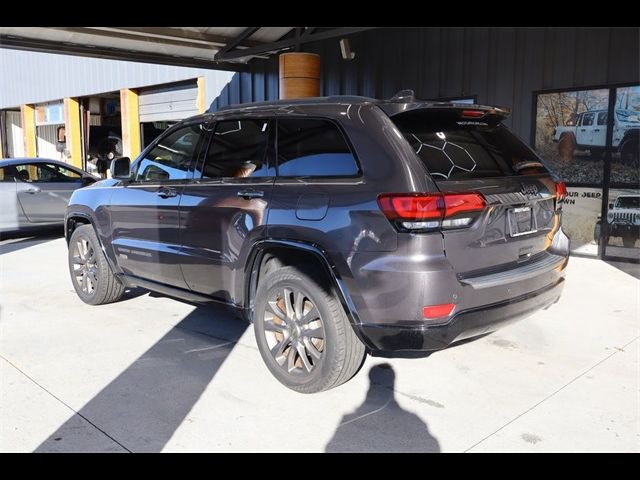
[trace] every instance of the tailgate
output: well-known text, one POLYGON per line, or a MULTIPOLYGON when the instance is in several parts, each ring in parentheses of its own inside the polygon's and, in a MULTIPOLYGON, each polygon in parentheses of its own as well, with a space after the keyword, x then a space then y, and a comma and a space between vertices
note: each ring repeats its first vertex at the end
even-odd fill
POLYGON ((480 217, 468 228, 442 230, 446 255, 458 273, 478 271, 514 264, 534 258, 550 246, 552 236, 558 224, 557 214, 555 208, 555 184, 549 176, 522 176, 462 181, 441 181, 436 183, 442 192, 476 191, 482 194, 487 202, 487 207, 480 217))

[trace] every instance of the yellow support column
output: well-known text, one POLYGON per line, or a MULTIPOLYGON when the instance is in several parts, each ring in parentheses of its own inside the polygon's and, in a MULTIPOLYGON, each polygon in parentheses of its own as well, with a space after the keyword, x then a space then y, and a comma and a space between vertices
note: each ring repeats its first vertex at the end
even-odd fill
POLYGON ((197 82, 197 97, 196 101, 198 113, 202 114, 206 111, 205 94, 205 77, 198 77, 197 82))
POLYGON ((35 107, 32 105, 21 105, 21 120, 23 133, 24 151, 25 157, 36 157, 37 153, 36 128, 35 121, 35 107))
POLYGON ((128 157, 132 160, 140 154, 141 150, 140 125, 139 120, 138 96, 136 91, 129 89, 121 89, 120 92, 122 132, 123 150, 123 155, 128 157))
POLYGON ((82 155, 80 111, 78 99, 72 98, 64 98, 64 105, 65 134, 66 146, 68 153, 67 161, 76 167, 83 168, 82 155))

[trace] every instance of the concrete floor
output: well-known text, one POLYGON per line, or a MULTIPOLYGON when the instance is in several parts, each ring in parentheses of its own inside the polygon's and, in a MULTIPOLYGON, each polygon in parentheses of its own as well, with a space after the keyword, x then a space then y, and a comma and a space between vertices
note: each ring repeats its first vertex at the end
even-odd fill
POLYGON ((347 384, 322 394, 304 396, 282 387, 267 371, 256 348, 252 330, 225 311, 210 307, 199 307, 136 290, 126 300, 108 306, 88 307, 77 298, 68 277, 65 242, 58 237, 46 237, 27 240, 16 239, 0 243, 0 451, 276 451, 417 451, 421 452, 552 451, 640 452, 639 389, 640 282, 636 270, 629 273, 604 262, 581 258, 571 259, 564 296, 554 307, 491 335, 417 360, 368 358, 359 374, 347 384))

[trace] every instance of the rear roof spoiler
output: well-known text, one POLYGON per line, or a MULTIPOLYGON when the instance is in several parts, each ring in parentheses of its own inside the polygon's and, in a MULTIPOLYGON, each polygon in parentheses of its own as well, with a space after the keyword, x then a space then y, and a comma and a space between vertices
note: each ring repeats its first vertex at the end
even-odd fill
POLYGON ((402 90, 386 101, 381 101, 378 105, 389 117, 399 114, 419 109, 426 109, 434 111, 450 111, 454 110, 475 111, 484 112, 483 118, 485 115, 496 116, 503 120, 509 116, 511 112, 510 108, 504 107, 492 106, 473 104, 449 102, 416 100, 413 90, 402 90))

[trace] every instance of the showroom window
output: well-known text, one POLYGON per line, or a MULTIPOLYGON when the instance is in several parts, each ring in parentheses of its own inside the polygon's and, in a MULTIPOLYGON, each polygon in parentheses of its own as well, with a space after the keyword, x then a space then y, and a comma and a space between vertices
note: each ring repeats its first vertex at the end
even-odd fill
POLYGON ((638 147, 640 128, 640 86, 632 85, 614 88, 610 87, 535 93, 535 120, 533 143, 536 150, 545 160, 548 166, 568 184, 568 195, 564 203, 563 227, 572 241, 572 252, 579 254, 640 260, 639 236, 640 212, 624 205, 632 205, 639 193, 640 171, 638 147), (623 202, 616 201, 619 196, 623 202))

